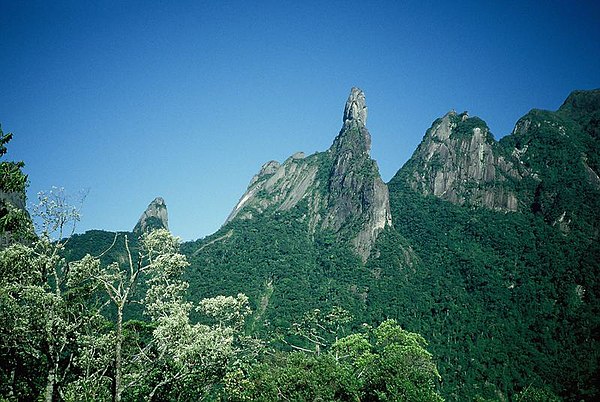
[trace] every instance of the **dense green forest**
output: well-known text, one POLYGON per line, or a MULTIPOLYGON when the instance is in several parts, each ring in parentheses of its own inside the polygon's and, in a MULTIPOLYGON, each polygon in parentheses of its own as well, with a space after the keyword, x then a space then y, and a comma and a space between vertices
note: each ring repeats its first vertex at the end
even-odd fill
MULTIPOLYGON (((487 130, 483 140, 513 173, 497 175, 494 182, 463 181, 461 203, 422 192, 413 180, 424 175, 422 153, 416 152, 387 185, 393 225, 382 228, 365 262, 355 249, 354 236, 368 218, 355 217, 339 228, 314 226, 314 216, 326 216, 327 210, 315 210, 313 199, 303 198, 291 208, 279 208, 265 183, 277 175, 269 171, 250 184, 263 186, 258 201, 207 238, 181 244, 166 229, 139 233, 96 230, 69 236, 65 229, 78 218, 77 211, 61 201, 61 192, 42 193, 36 212, 43 225, 34 237, 28 215, 5 196, 0 221, 4 245, 0 253, 0 351, 1 355, 0 398, 7 400, 169 400, 532 401, 592 401, 600 398, 600 285, 599 281, 600 241, 600 90, 573 92, 557 112, 533 110, 519 120, 513 133, 497 142, 487 130), (513 210, 487 207, 468 195, 487 186, 514 196, 518 202, 513 210)), ((311 195, 320 200, 336 196, 353 202, 348 188, 335 182, 342 156, 363 151, 356 143, 366 131, 348 130, 354 137, 343 137, 344 128, 335 143, 345 154, 328 151, 282 166, 297 172, 317 166, 315 187, 311 195)), ((474 129, 488 130, 482 119, 453 114, 448 144, 472 144, 474 129)), ((24 191, 26 182, 21 163, 2 162, 2 192, 24 191)), ((342 173, 357 187, 378 176, 376 164, 362 154, 360 160, 342 173)), ((438 118, 423 139, 425 143, 442 120, 438 118)), ((10 137, 2 135, 2 156, 10 137)), ((443 169, 442 159, 427 168, 443 169)))

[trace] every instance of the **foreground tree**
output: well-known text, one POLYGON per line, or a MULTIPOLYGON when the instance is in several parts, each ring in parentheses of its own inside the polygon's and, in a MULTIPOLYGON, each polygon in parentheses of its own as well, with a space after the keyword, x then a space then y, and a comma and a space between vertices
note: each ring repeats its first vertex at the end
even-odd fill
MULTIPOLYGON (((4 248, 15 242, 22 242, 26 243, 32 241, 34 237, 32 222, 25 208, 25 192, 28 182, 27 176, 23 173, 22 168, 26 165, 21 161, 17 162, 0 160, 0 248, 4 248)), ((3 133, 0 125, 0 159, 4 158, 7 152, 7 145, 13 137, 12 133, 3 133)))
POLYGON ((236 297, 220 296, 204 300, 196 307, 185 299, 188 283, 180 279, 182 272, 188 265, 186 258, 179 251, 179 241, 166 230, 160 229, 143 235, 140 240, 138 257, 134 259, 125 236, 126 264, 113 263, 103 267, 98 258, 87 256, 71 265, 72 278, 80 282, 86 282, 101 290, 112 310, 102 312, 99 308, 94 314, 96 318, 79 338, 80 357, 74 363, 80 373, 77 379, 69 384, 65 399, 72 400, 166 400, 184 395, 191 399, 196 399, 205 394, 222 379, 227 369, 247 348, 241 349, 242 329, 245 318, 250 312, 247 296, 240 294, 236 297), (144 305, 149 322, 134 321, 126 324, 123 319, 126 307, 134 301, 135 288, 143 284, 147 288, 145 295, 139 302, 144 305), (206 317, 206 324, 192 323, 189 316, 194 308, 206 317))
POLYGON ((40 236, 28 244, 14 243, 0 253, 0 308, 9 318, 2 327, 9 335, 2 343, 2 355, 12 356, 12 364, 5 368, 11 372, 7 394, 15 397, 23 392, 29 396, 40 387, 40 371, 45 372, 45 383, 43 387, 43 399, 50 402, 63 392, 57 386, 66 381, 71 370, 73 358, 76 354, 74 340, 79 329, 86 324, 88 317, 85 299, 90 295, 76 280, 67 285, 70 276, 69 265, 61 255, 65 245, 64 234, 71 228, 71 234, 79 217, 78 210, 67 205, 62 191, 54 188, 51 192, 39 194, 39 203, 36 208, 40 215, 40 236), (26 362, 31 363, 37 370, 21 373, 19 368, 26 362))
POLYGON ((370 329, 363 333, 356 333, 338 340, 328 352, 319 354, 294 351, 290 352, 279 352, 262 363, 253 365, 245 372, 237 372, 235 376, 229 377, 225 390, 226 398, 233 401, 254 400, 294 400, 298 401, 319 400, 372 401, 443 401, 436 388, 440 378, 431 354, 425 348, 427 343, 420 335, 403 330, 394 320, 387 320, 374 330, 370 329))

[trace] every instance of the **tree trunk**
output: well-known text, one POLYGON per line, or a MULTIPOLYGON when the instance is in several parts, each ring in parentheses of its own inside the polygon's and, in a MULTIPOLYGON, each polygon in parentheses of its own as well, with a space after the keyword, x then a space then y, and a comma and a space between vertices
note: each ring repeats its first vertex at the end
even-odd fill
POLYGON ((16 373, 16 369, 14 366, 11 370, 10 379, 10 384, 8 394, 7 393, 8 400, 11 400, 14 394, 15 380, 16 373))
POLYGON ((47 382, 45 390, 45 399, 44 397, 45 402, 52 402, 53 400, 54 391, 55 387, 57 370, 57 364, 53 363, 50 368, 48 374, 47 378, 47 382))
POLYGON ((122 303, 118 306, 117 325, 116 341, 115 350, 115 385, 114 402, 121 402, 122 384, 122 347, 123 337, 122 332, 123 310, 123 305, 122 303))

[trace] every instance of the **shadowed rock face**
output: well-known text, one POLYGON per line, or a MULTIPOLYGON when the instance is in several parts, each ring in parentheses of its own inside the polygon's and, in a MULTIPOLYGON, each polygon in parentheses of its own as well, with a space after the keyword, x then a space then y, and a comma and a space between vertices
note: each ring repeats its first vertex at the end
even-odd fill
POLYGON ((351 241, 356 252, 366 261, 375 240, 384 227, 391 224, 388 189, 381 179, 376 162, 370 158, 371 137, 365 126, 367 115, 364 92, 353 87, 344 109, 342 129, 327 152, 306 156, 300 152, 293 155, 282 164, 275 161, 270 161, 263 165, 259 173, 253 177, 247 190, 229 216, 226 223, 236 219, 250 219, 257 215, 270 211, 283 211, 292 209, 304 200, 308 209, 305 219, 311 231, 330 230, 351 241))
POLYGON ((133 230, 134 233, 140 235, 155 229, 168 229, 168 214, 166 204, 163 198, 157 197, 150 203, 145 211, 141 216, 133 230))
POLYGON ((431 194, 456 204, 466 203, 504 211, 515 211, 519 209, 519 201, 516 193, 508 183, 523 178, 516 167, 517 163, 515 158, 505 154, 491 135, 485 122, 477 118, 469 118, 466 112, 461 114, 451 111, 441 118, 436 120, 407 164, 411 168, 407 180, 412 188, 426 195, 431 194))
POLYGON ((367 110, 364 93, 359 88, 353 88, 346 104, 344 114, 343 126, 329 151, 333 158, 333 162, 329 176, 327 211, 323 221, 322 227, 336 232, 354 220, 359 223, 358 233, 352 240, 358 254, 362 256, 364 261, 369 256, 370 250, 378 235, 385 227, 392 224, 389 202, 389 195, 387 187, 381 179, 376 162, 370 158, 371 137, 366 127, 367 110))

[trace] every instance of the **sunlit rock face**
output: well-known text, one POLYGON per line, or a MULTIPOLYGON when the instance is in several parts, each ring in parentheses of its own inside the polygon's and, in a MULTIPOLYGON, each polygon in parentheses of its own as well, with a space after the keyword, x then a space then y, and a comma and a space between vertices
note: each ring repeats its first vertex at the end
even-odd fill
POLYGON ((410 171, 407 180, 412 188, 426 195, 433 195, 459 205, 466 204, 481 206, 496 210, 515 211, 519 210, 519 200, 512 184, 523 177, 517 168, 517 162, 515 158, 505 153, 491 135, 485 122, 475 117, 471 118, 466 112, 461 114, 451 111, 441 118, 436 120, 428 131, 407 165, 410 171))
POLYGON ((166 204, 163 198, 157 197, 149 204, 147 208, 141 216, 133 230, 134 233, 140 235, 155 229, 168 229, 168 214, 166 204))
POLYGON ((307 209, 304 218, 311 231, 330 230, 350 240, 356 252, 366 261, 376 238, 385 227, 391 224, 388 189, 381 179, 376 162, 370 158, 371 136, 366 128, 367 110, 364 93, 358 88, 353 87, 344 108, 342 129, 328 151, 307 156, 300 152, 296 153, 281 164, 275 161, 267 162, 252 179, 247 189, 227 219, 226 223, 236 219, 250 219, 259 214, 276 211, 287 211, 301 204, 307 209))

